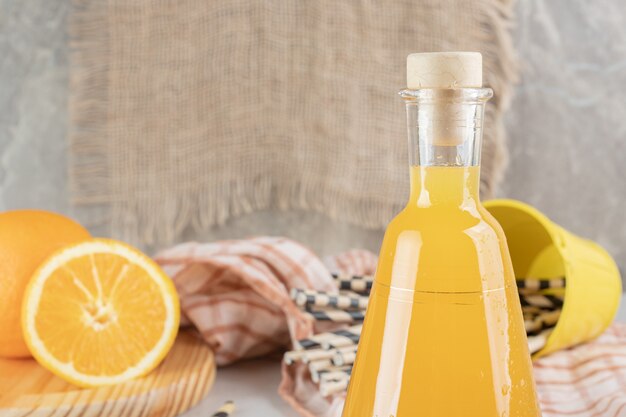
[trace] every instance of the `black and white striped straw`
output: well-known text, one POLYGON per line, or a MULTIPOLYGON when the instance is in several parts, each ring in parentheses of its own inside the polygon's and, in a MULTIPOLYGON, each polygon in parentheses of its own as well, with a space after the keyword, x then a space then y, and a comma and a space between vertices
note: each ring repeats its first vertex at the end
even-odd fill
POLYGON ((346 290, 351 291, 362 294, 368 294, 371 290, 373 283, 375 277, 367 275, 363 276, 359 275, 337 274, 332 274, 333 278, 334 278, 339 290, 346 290))
POLYGON ((329 349, 335 347, 332 342, 335 342, 340 339, 342 340, 347 339, 350 343, 337 347, 343 347, 351 344, 355 345, 358 344, 359 339, 362 327, 362 324, 357 324, 346 329, 342 329, 330 332, 321 333, 308 338, 298 340, 295 344, 295 350, 306 350, 323 348, 324 349, 329 349))
POLYGON ((535 306, 531 306, 527 305, 522 307, 522 312, 525 318, 526 317, 533 317, 548 311, 552 311, 555 309, 549 308, 543 308, 535 306))
POLYGON ((305 351, 301 359, 302 363, 308 363, 322 359, 332 359, 336 352, 335 350, 319 349, 315 349, 313 350, 309 350, 305 351))
POLYGON ((310 371, 313 372, 318 372, 322 370, 330 368, 333 366, 332 363, 331 359, 320 359, 313 361, 309 362, 308 366, 310 371))
POLYGON ((361 335, 362 325, 356 325, 358 326, 353 326, 347 329, 339 330, 332 332, 332 337, 327 338, 323 340, 321 344, 322 348, 327 349, 336 349, 359 345, 358 344, 361 335))
POLYGON ((309 370, 311 374, 311 378, 314 383, 319 383, 323 380, 338 379, 343 378, 344 374, 345 375, 350 376, 352 369, 352 365, 347 366, 337 367, 336 366, 324 367, 317 369, 309 370), (343 375, 338 377, 339 374, 343 374, 343 375))
POLYGON ((356 356, 357 349, 357 345, 349 346, 345 348, 335 349, 335 352, 331 359, 333 365, 337 366, 341 366, 350 365, 354 363, 356 356))
POLYGON ((524 323, 526 331, 529 336, 538 334, 540 332, 545 329, 553 327, 557 324, 561 314, 561 309, 555 310, 545 311, 539 314, 535 315, 530 318, 524 320, 524 323))
POLYGON ((301 362, 307 364, 310 362, 322 359, 330 359, 332 360, 339 355, 345 355, 357 350, 357 344, 346 348, 336 349, 335 348, 329 349, 322 349, 324 348, 305 350, 295 350, 286 352, 284 356, 284 362, 289 365, 295 362, 301 362))
POLYGON ((325 397, 344 391, 347 389, 349 382, 349 378, 347 379, 337 380, 325 382, 326 383, 321 383, 319 387, 321 395, 325 397))
POLYGON ((532 278, 518 279, 516 281, 518 290, 521 294, 538 293, 542 291, 556 289, 564 289, 566 284, 565 277, 558 277, 556 278, 548 278, 530 279, 532 278))
POLYGON ((326 370, 323 370, 318 373, 318 379, 320 383, 322 383, 334 380, 338 380, 349 379, 352 370, 352 366, 345 366, 343 367, 337 367, 326 370))
POLYGON ((325 309, 319 309, 307 308, 306 313, 312 316, 317 321, 328 321, 336 323, 354 323, 363 321, 365 316, 365 312, 361 310, 351 311, 353 310, 345 310, 329 308, 325 309))
POLYGON ((562 308, 564 300, 562 296, 551 295, 545 294, 533 294, 529 295, 519 294, 520 301, 523 308, 530 307, 538 307, 544 309, 552 309, 554 310, 562 308))
POLYGON ((330 307, 340 309, 350 309, 355 310, 359 309, 363 310, 367 308, 369 299, 367 296, 363 296, 356 294, 352 295, 346 294, 334 294, 312 290, 294 289, 291 290, 291 297, 298 306, 303 307, 330 307))
POLYGON ((212 417, 227 417, 231 416, 234 412, 235 410, 235 406, 233 401, 228 401, 222 405, 213 415, 212 413, 212 417))
POLYGON ((533 354, 539 351, 545 347, 547 341, 553 330, 553 328, 549 328, 542 331, 536 335, 532 335, 528 336, 528 340, 529 350, 531 354, 533 354))

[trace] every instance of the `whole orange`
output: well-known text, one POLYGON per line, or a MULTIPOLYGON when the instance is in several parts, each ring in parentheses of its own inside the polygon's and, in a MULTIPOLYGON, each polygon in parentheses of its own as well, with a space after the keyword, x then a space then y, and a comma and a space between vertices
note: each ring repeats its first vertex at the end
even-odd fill
POLYGON ((23 339, 20 318, 22 301, 25 288, 31 277, 39 265, 50 255, 55 251, 65 246, 91 238, 89 232, 78 223, 64 216, 50 212, 35 210, 17 210, 0 213, 0 357, 29 357, 30 353, 23 339))

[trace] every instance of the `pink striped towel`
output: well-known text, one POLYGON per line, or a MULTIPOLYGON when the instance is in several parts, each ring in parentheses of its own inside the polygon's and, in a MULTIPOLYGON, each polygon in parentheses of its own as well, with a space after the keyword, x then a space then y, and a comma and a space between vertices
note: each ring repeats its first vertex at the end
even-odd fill
MULTIPOLYGON (((291 341, 310 336, 315 332, 329 330, 315 328, 315 324, 297 308, 289 298, 290 288, 307 288, 325 291, 337 291, 329 271, 356 274, 372 274, 375 268, 376 256, 366 251, 351 251, 327 260, 326 265, 309 250, 297 243, 285 238, 260 237, 246 240, 217 242, 208 244, 190 243, 179 245, 158 254, 156 259, 173 279, 179 292, 185 322, 194 325, 215 352, 218 364, 223 365, 242 359, 263 355, 288 347, 291 341)), ((626 417, 626 324, 615 324, 596 341, 535 361, 535 371, 538 391, 544 417, 626 417)), ((323 398, 302 368, 283 366, 283 380, 278 392, 304 417, 340 417, 343 404, 343 395, 323 398)))
POLYGON ((184 323, 192 323, 215 352, 218 365, 225 365, 240 359, 256 357, 287 347, 292 339, 298 339, 310 336, 314 330, 314 322, 297 308, 289 298, 290 288, 311 288, 323 291, 336 291, 331 275, 319 258, 302 245, 284 238, 260 237, 245 240, 227 241, 205 244, 191 243, 181 244, 158 254, 155 259, 173 279, 179 293, 184 323))

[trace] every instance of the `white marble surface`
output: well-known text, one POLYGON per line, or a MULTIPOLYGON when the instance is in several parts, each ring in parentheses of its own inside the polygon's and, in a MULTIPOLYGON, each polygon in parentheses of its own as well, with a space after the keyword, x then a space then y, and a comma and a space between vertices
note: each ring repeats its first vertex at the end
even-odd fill
MULTIPOLYGON (((236 417, 275 417, 279 416, 292 417, 298 416, 280 397, 277 393, 277 388, 280 381, 280 363, 275 360, 256 360, 238 364, 218 370, 216 382, 208 397, 191 410, 184 414, 184 417, 207 417, 227 400, 235 401, 237 408, 236 417)), ((626 294, 622 299, 616 320, 622 322, 626 322, 626 294)))
POLYGON ((67 213, 71 212, 68 198, 66 156, 68 77, 68 59, 66 22, 70 6, 70 0, 0 0, 0 210, 15 208, 37 207, 67 213))
POLYGON ((295 417, 299 415, 278 395, 277 391, 281 378, 279 360, 254 360, 223 368, 218 370, 215 384, 208 396, 195 407, 182 415, 186 417, 208 417, 227 400, 234 400, 236 407, 236 412, 232 417, 274 417, 278 416, 295 417))
POLYGON ((516 22, 516 45, 522 67, 521 80, 506 120, 509 137, 510 165, 500 195, 523 200, 535 206, 559 224, 579 235, 599 242, 615 257, 622 271, 626 273, 626 178, 623 165, 626 158, 626 17, 626 0, 525 0, 518 2, 516 22))

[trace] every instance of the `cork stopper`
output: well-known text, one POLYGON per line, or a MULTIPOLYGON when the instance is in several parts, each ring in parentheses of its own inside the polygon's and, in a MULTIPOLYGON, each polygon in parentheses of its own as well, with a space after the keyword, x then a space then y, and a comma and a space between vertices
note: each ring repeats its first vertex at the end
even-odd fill
POLYGON ((407 60, 407 88, 413 90, 427 88, 452 89, 457 88, 482 88, 482 55, 477 52, 435 52, 433 53, 416 53, 408 55, 407 60))
POLYGON ((454 147, 462 145, 472 130, 472 126, 467 124, 474 118, 475 103, 465 103, 461 100, 451 100, 448 94, 463 88, 482 88, 482 57, 480 53, 474 52, 438 52, 436 53, 417 53, 407 56, 407 86, 409 90, 432 89, 437 90, 431 96, 437 98, 428 103, 422 103, 419 109, 416 122, 431 145, 435 146, 454 147))

